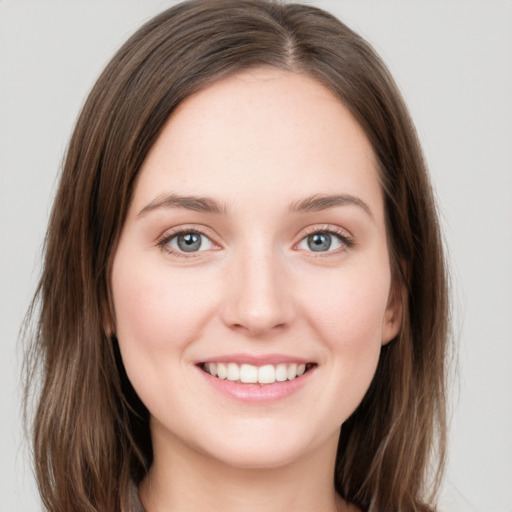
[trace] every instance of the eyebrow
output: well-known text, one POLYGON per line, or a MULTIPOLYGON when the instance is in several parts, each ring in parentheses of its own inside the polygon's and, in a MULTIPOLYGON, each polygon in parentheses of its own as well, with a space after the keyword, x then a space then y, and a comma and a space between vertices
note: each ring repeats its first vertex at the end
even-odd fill
POLYGON ((325 194, 317 194, 295 201, 289 205, 289 212, 315 212, 329 209, 334 207, 352 205, 359 207, 363 210, 373 219, 373 215, 369 206, 361 199, 355 196, 344 194, 327 195, 325 194))
POLYGON ((213 213, 218 214, 225 214, 226 208, 215 200, 207 197, 189 196, 183 196, 175 194, 160 195, 152 201, 141 210, 138 214, 139 218, 151 211, 161 208, 169 209, 176 208, 181 208, 199 212, 213 213))
MULTIPOLYGON (((164 194, 156 198, 143 208, 138 214, 139 218, 154 210, 162 208, 168 209, 179 208, 200 212, 219 214, 226 214, 227 207, 212 198, 188 195, 184 196, 176 194, 164 194)), ((316 212, 340 206, 354 205, 359 207, 369 215, 373 220, 373 215, 369 206, 361 199, 355 196, 344 194, 326 195, 328 194, 316 194, 291 202, 288 208, 290 213, 316 212)))

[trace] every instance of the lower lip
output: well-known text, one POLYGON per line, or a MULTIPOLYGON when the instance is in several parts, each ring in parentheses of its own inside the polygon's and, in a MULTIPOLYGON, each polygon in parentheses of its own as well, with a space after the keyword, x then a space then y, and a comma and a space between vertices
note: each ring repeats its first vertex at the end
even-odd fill
POLYGON ((264 385, 256 384, 245 384, 217 378, 198 368, 198 370, 209 385, 226 396, 247 402, 259 403, 264 402, 271 402, 284 399, 299 391, 308 381, 315 368, 309 370, 301 376, 289 381, 279 382, 264 385))

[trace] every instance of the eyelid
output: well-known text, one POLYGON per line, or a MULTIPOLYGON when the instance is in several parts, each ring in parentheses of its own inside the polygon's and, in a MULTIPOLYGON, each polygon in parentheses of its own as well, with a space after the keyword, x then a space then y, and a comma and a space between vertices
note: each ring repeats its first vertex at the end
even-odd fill
POLYGON ((339 253, 341 251, 352 248, 354 246, 355 242, 353 235, 345 229, 339 226, 331 224, 317 224, 315 225, 308 226, 301 231, 298 236, 300 236, 299 240, 295 243, 293 247, 296 250, 301 250, 297 247, 307 236, 317 233, 327 233, 338 237, 342 241, 344 248, 331 251, 319 252, 315 253, 312 251, 303 251, 306 252, 310 252, 316 257, 326 256, 339 253))
MULTIPOLYGON (((156 240, 156 245, 168 253, 178 257, 189 258, 199 257, 204 252, 221 249, 222 245, 217 241, 218 237, 214 231, 206 226, 193 224, 173 227, 163 232, 156 240), (202 251, 186 253, 172 249, 168 244, 171 239, 183 233, 196 233, 206 237, 213 244, 214 248, 206 251, 202 251)), ((353 235, 345 229, 339 226, 331 224, 316 224, 305 227, 299 234, 300 238, 293 244, 293 249, 300 250, 298 246, 307 236, 317 233, 327 233, 338 237, 343 244, 344 248, 329 251, 314 253, 311 251, 305 251, 316 257, 326 256, 336 254, 352 247, 355 243, 353 235)))
POLYGON ((182 225, 171 228, 163 232, 156 240, 156 245, 168 253, 178 257, 189 258, 200 257, 204 251, 191 252, 189 253, 178 251, 170 247, 169 242, 175 237, 181 234, 194 233, 204 236, 215 246, 207 251, 221 249, 221 245, 217 241, 217 236, 211 229, 205 226, 191 224, 193 225, 182 225))

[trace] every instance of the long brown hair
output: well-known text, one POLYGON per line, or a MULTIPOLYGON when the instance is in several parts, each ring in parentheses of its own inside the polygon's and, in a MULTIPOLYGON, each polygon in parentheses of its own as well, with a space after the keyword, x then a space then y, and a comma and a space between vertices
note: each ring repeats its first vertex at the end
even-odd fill
POLYGON ((152 461, 148 413, 126 378, 115 337, 108 335, 114 318, 109 282, 111 265, 139 169, 167 119, 182 100, 216 80, 250 68, 268 66, 312 76, 336 94, 363 128, 377 156, 385 199, 389 242, 394 279, 402 291, 403 325, 397 338, 383 347, 376 375, 362 403, 341 429, 334 484, 339 495, 368 512, 433 510, 427 491, 436 489, 443 468, 446 428, 445 395, 448 306, 444 257, 433 196, 416 132, 392 77, 368 43, 331 15, 314 7, 263 0, 197 0, 180 3, 150 20, 123 45, 101 75, 85 103, 70 142, 47 233, 43 272, 28 319, 37 315, 26 362, 27 400, 34 395, 37 405, 32 424, 36 477, 45 507, 52 512, 126 511, 129 482, 143 479, 152 461))

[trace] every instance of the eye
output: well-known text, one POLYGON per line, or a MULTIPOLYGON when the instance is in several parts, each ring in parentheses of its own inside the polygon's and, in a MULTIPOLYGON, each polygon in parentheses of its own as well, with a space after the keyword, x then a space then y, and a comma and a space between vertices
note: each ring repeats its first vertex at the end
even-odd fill
POLYGON ((316 231, 306 236, 297 244, 297 248, 302 250, 316 252, 332 252, 343 247, 351 247, 351 241, 345 236, 329 231, 316 231))
POLYGON ((214 247, 213 242, 205 235, 196 231, 181 231, 183 232, 176 233, 168 237, 161 242, 161 245, 172 252, 181 253, 192 253, 210 250, 214 247))

